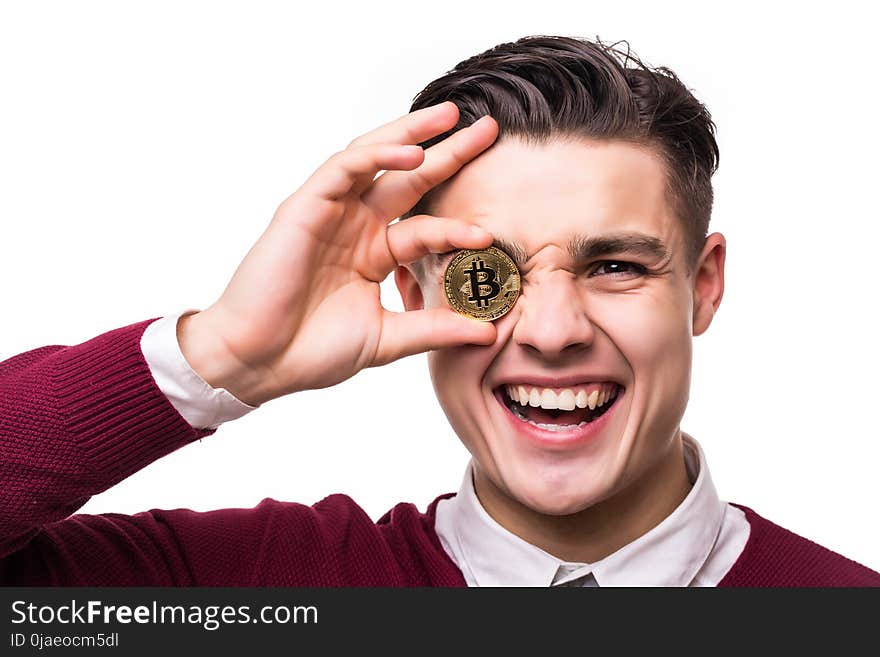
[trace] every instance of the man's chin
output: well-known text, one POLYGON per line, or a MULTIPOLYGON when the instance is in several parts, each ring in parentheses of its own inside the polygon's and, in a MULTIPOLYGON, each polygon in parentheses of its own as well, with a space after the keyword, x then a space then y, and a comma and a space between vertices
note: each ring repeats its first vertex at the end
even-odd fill
POLYGON ((571 489, 564 491, 532 490, 528 489, 516 496, 519 503, 533 512, 543 515, 559 517, 568 516, 581 512, 599 502, 603 497, 599 491, 586 489, 576 490, 571 489))

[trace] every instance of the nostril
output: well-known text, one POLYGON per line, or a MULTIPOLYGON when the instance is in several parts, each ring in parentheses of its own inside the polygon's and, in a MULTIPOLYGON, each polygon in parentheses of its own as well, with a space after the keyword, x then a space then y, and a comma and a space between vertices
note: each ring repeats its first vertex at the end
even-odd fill
POLYGON ((524 340, 515 342, 536 358, 540 358, 546 361, 553 360, 558 360, 579 354, 584 350, 589 348, 591 343, 587 342, 570 342, 560 346, 549 342, 532 341, 524 340))
POLYGON ((556 358, 564 354, 578 353, 593 344, 595 333, 591 322, 585 319, 567 318, 555 313, 546 313, 539 317, 530 317, 527 310, 517 321, 512 334, 512 339, 516 344, 532 353, 556 358))

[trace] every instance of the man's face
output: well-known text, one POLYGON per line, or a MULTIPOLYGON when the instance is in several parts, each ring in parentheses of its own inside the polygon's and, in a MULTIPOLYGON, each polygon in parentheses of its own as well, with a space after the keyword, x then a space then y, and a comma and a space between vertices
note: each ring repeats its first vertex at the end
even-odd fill
MULTIPOLYGON (((432 215, 461 218, 484 226, 511 255, 520 250, 522 293, 511 312, 496 321, 497 339, 491 346, 467 346, 430 351, 429 367, 436 394, 452 426, 474 458, 477 491, 491 490, 544 515, 572 514, 612 496, 656 467, 679 440, 679 424, 687 403, 690 380, 692 335, 706 329, 695 325, 695 280, 686 270, 683 231, 667 200, 665 166, 651 149, 623 142, 559 141, 537 146, 506 138, 469 163, 439 191, 431 209, 432 215), (630 239, 637 249, 628 251, 597 249, 594 241, 612 237, 630 239), (611 400, 591 412, 589 400, 611 396, 611 400), (532 406, 536 393, 546 408, 532 406)), ((454 252, 429 262, 421 286, 405 275, 398 282, 407 308, 446 306, 442 275, 454 252)))

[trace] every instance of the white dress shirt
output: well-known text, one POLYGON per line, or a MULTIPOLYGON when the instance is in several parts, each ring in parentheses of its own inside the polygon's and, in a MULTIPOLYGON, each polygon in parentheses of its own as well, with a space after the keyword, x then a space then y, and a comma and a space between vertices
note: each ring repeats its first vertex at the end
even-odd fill
MULTIPOLYGON (((566 562, 525 541, 498 524, 483 508, 474 491, 472 476, 472 461, 468 463, 458 495, 437 502, 435 528, 442 546, 462 572, 468 586, 715 586, 740 556, 749 536, 750 527, 742 510, 720 500, 713 484, 702 448, 692 436, 682 431, 687 474, 693 486, 681 504, 654 528, 610 555, 592 564, 566 562)), ((176 330, 179 317, 199 310, 185 309, 154 322, 146 328, 141 341, 141 349, 156 383, 179 413, 195 428, 217 428, 224 422, 239 418, 257 408, 241 401, 223 388, 213 388, 193 371, 180 350, 176 330)))
POLYGON ((469 586, 547 586, 564 585, 584 577, 579 586, 716 586, 741 554, 749 535, 750 526, 741 510, 720 500, 711 478, 702 449, 692 436, 682 431, 687 474, 693 485, 687 496, 673 512, 651 530, 608 556, 591 564, 566 562, 525 541, 498 524, 485 510, 475 494, 472 477, 472 461, 468 465, 458 495, 437 502, 435 529, 444 548, 461 570, 469 586))

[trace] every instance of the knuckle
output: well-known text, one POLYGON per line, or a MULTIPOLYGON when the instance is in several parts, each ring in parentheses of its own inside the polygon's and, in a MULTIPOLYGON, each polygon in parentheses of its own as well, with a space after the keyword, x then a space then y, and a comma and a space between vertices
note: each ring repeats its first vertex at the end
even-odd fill
POLYGON ((450 160, 459 168, 465 164, 469 160, 466 154, 457 144, 453 144, 450 150, 449 155, 450 160))
POLYGON ((415 215, 406 220, 408 222, 413 222, 409 225, 411 225, 413 229, 417 229, 424 225, 432 218, 428 215, 422 214, 418 214, 420 215, 415 215))
POLYGON ((339 164, 344 157, 346 151, 342 150, 339 150, 330 155, 326 160, 326 164, 335 166, 339 164))
POLYGON ((349 142, 346 148, 351 148, 358 147, 364 144, 365 136, 361 135, 349 142))
POLYGON ((414 193, 421 197, 430 189, 434 186, 430 178, 426 176, 423 172, 417 169, 410 172, 406 179, 414 193))
POLYGON ((357 168, 357 151, 349 149, 337 151, 329 160, 333 167, 339 168, 347 172, 351 172, 357 168))
POLYGON ((381 147, 383 146, 378 144, 349 147, 336 153, 340 163, 344 164, 348 169, 355 170, 365 170, 368 168, 375 167, 378 158, 381 153, 381 147))

